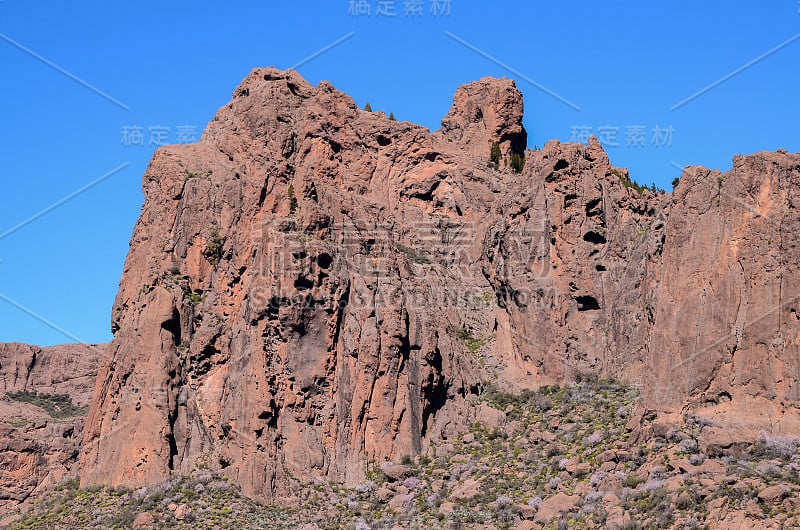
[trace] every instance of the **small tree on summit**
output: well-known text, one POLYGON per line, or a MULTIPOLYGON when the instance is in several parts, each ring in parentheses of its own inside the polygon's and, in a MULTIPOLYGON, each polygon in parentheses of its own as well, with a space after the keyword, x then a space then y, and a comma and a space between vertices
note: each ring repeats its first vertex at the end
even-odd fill
POLYGON ((394 112, 390 112, 389 118, 387 118, 391 121, 396 121, 396 119, 393 113, 394 112))
POLYGON ((371 112, 373 111, 371 106, 369 102, 366 102, 365 106, 364 107, 364 111, 371 112))

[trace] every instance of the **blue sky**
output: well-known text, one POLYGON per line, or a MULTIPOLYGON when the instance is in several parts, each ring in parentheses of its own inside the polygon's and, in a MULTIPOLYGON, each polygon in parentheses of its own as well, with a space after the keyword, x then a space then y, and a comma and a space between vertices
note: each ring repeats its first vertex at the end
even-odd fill
POLYGON ((326 79, 358 101, 436 130, 458 85, 489 75, 513 77, 524 94, 530 148, 552 139, 579 139, 589 132, 604 134, 613 164, 630 169, 633 179, 667 188, 682 166, 694 163, 728 170, 733 154, 781 148, 799 152, 800 4, 798 0, 673 2, 603 2, 361 1, 370 8, 352 6, 349 0, 214 3, 196 2, 73 2, 2 0, 0 4, 0 44, 2 127, 0 221, 0 341, 20 341, 44 345, 75 341, 100 342, 110 340, 110 313, 132 230, 141 206, 140 178, 158 142, 184 142, 200 132, 250 69, 260 66, 291 67, 338 41, 342 42, 298 67, 312 84, 326 79), (708 90, 675 109, 679 103, 711 86, 708 90), (141 145, 128 133, 141 130, 141 145))

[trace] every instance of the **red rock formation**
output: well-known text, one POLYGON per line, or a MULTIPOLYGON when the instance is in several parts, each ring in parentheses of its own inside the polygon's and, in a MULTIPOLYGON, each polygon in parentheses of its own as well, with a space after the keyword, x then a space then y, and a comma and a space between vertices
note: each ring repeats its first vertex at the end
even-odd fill
POLYGON ((455 94, 452 108, 442 121, 442 128, 436 136, 458 144, 463 150, 488 160, 492 144, 498 142, 503 158, 512 153, 523 154, 527 148, 527 134, 522 124, 523 112, 522 94, 517 90, 513 81, 504 79, 488 78, 460 87, 455 94))
POLYGON ((103 346, 68 345, 42 348, 20 344, 0 344, 0 408, 0 417, 4 418, 0 426, 0 525, 3 525, 4 515, 35 495, 65 478, 77 476, 77 459, 82 439, 85 414, 55 413, 56 419, 39 406, 9 397, 9 393, 14 396, 21 392, 43 395, 68 395, 75 407, 88 407, 103 346))
MULTIPOLYGON (((224 468, 251 495, 270 495, 295 478, 325 477, 352 483, 362 479, 368 463, 424 451, 430 440, 450 435, 469 422, 467 402, 489 382, 512 389, 565 380, 590 371, 642 384, 646 405, 653 409, 711 414, 767 401, 777 430, 794 428, 796 417, 796 364, 800 325, 797 315, 797 193, 800 156, 783 153, 737 158, 734 170, 723 176, 697 168, 687 170, 674 195, 632 189, 626 170, 613 167, 597 141, 585 145, 552 143, 528 153, 521 173, 487 164, 492 143, 498 143, 504 156, 523 150, 522 98, 511 81, 486 79, 459 89, 452 108, 437 133, 358 109, 353 100, 324 82, 313 88, 295 72, 261 68, 251 73, 209 125, 199 144, 159 148, 144 176, 145 205, 134 233, 114 311, 115 337, 97 382, 81 459, 83 484, 148 484, 202 465, 224 468)), ((747 428, 770 427, 753 416, 747 428)))

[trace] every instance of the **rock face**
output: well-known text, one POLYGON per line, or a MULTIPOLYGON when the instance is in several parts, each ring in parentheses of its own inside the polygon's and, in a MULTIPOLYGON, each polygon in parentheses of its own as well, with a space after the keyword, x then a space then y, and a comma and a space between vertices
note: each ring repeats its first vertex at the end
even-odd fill
POLYGON ((624 169, 615 168, 594 138, 587 145, 551 143, 529 152, 521 174, 487 164, 492 143, 498 143, 504 156, 523 152, 522 97, 511 81, 487 79, 460 88, 438 132, 358 109, 353 100, 324 81, 314 88, 293 71, 254 69, 212 121, 198 144, 159 148, 143 178, 145 204, 133 237, 113 315, 115 337, 97 380, 81 461, 81 484, 143 485, 204 465, 224 469, 249 495, 270 497, 296 479, 330 478, 354 485, 370 465, 425 451, 430 443, 462 432, 472 419, 467 404, 489 384, 511 390, 568 380, 592 372, 641 384, 645 406, 657 411, 694 413, 716 423, 723 432, 739 420, 754 437, 759 429, 796 433, 798 350, 800 342, 797 193, 800 188, 800 155, 764 153, 738 158, 728 174, 688 167, 673 195, 636 191, 624 169))
POLYGON ((85 411, 90 402, 103 346, 68 345, 43 348, 14 343, 0 345, 0 417, 4 418, 0 426, 0 523, 6 514, 36 494, 66 478, 77 476, 77 461, 83 434, 85 411), (60 395, 68 395, 75 409, 64 410, 63 402, 51 398, 60 395), (45 408, 27 400, 35 393, 43 400, 45 408))
POLYGON ((505 79, 484 78, 479 81, 459 88, 456 92, 451 110, 442 121, 442 128, 436 136, 458 144, 463 150, 488 159, 492 144, 497 143, 504 157, 513 152, 522 155, 527 148, 527 133, 522 125, 523 113, 522 94, 517 90, 513 81, 505 79))

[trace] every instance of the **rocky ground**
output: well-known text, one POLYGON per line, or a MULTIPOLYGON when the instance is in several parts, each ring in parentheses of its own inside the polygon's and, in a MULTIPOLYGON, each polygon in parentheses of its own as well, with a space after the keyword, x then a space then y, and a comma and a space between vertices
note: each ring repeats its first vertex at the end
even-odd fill
POLYGON ((796 528, 800 523, 800 457, 797 437, 763 437, 750 447, 721 449, 704 441, 703 431, 714 426, 691 415, 676 423, 664 421, 642 408, 637 388, 592 378, 562 387, 552 386, 513 395, 487 388, 472 403, 475 419, 468 432, 434 446, 424 456, 369 464, 366 481, 351 490, 323 481, 294 484, 293 495, 278 506, 265 506, 247 498, 222 474, 198 468, 191 476, 136 490, 99 488, 79 489, 76 481, 66 482, 14 525, 12 529, 155 528, 290 528, 318 529, 449 528, 516 529, 561 528, 796 528))

